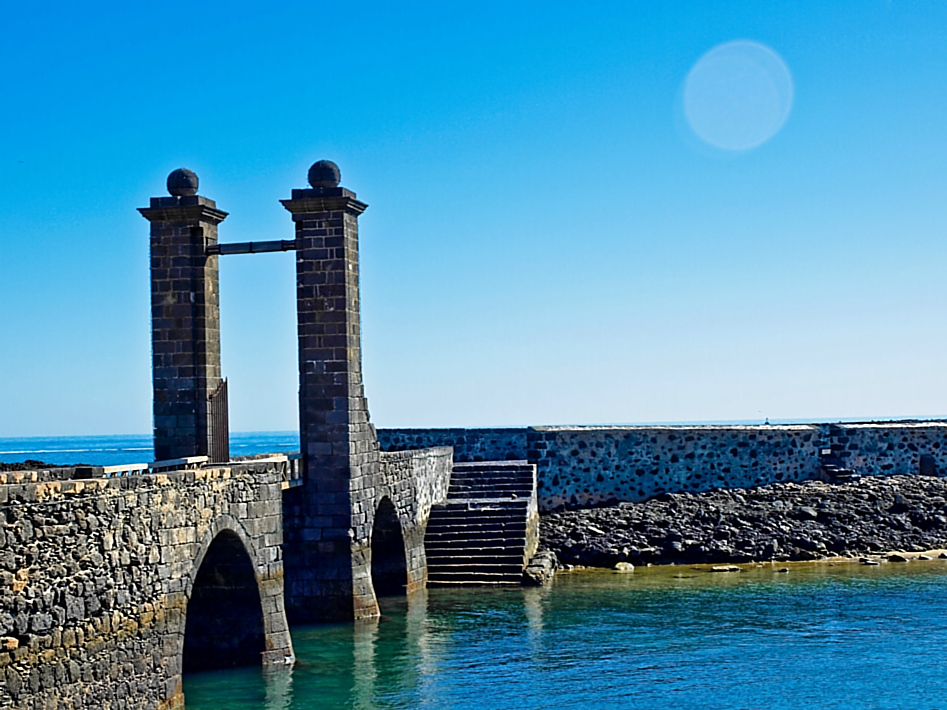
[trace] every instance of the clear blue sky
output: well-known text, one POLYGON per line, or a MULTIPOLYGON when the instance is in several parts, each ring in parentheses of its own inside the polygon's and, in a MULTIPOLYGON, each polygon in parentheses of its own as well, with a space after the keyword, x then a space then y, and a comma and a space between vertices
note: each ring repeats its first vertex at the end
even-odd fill
MULTIPOLYGON (((929 2, 558 2, 538 3, 78 3, 6 4, 0 35, 0 436, 143 433, 151 430, 148 225, 135 209, 162 194, 168 172, 183 165, 199 173, 202 192, 231 214, 221 226, 221 241, 292 238, 292 219, 277 201, 303 186, 309 164, 324 157, 340 164, 345 185, 371 206, 361 219, 364 376, 374 423, 379 426, 494 425, 947 415, 947 40, 947 4, 929 2), (737 40, 755 41, 779 54, 791 74, 795 100, 782 130, 753 150, 729 151, 704 144, 689 127, 682 106, 685 82, 696 62, 716 46, 737 40)), ((221 260, 223 366, 230 383, 233 430, 289 430, 297 425, 293 254, 234 256, 221 260)))

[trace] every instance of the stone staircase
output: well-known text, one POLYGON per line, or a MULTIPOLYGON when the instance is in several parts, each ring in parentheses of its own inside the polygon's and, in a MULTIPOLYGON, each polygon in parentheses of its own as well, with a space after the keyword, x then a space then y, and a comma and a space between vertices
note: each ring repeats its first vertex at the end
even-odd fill
POLYGON ((524 461, 454 463, 447 500, 432 509, 425 536, 425 548, 428 565, 428 586, 440 586, 492 584, 521 584, 523 568, 535 552, 538 542, 538 511, 536 495, 536 467, 524 461))

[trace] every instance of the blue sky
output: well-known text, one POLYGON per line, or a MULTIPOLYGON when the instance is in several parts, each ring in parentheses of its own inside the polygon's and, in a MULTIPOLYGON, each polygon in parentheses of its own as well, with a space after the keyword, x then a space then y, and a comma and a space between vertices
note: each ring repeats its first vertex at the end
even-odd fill
MULTIPOLYGON (((220 231, 221 241, 292 238, 291 218, 278 201, 303 186, 310 163, 326 157, 341 165, 344 184, 371 206, 361 219, 364 376, 373 419, 378 426, 496 425, 931 416, 947 415, 945 235, 947 231, 947 4, 867 1, 862 2, 368 3, 17 4, 5 8, 1 36, 0 153, 0 436, 142 433, 151 429, 148 224, 135 210, 162 193, 168 172, 183 165, 199 173, 202 193, 230 213, 220 231), (771 139, 751 150, 727 151, 705 144, 690 129, 681 106, 685 82, 696 62, 716 46, 740 39, 759 43, 779 54, 792 76, 795 98, 787 121, 771 139)), ((223 368, 230 381, 233 430, 294 429, 297 380, 292 254, 231 256, 221 260, 223 368)))

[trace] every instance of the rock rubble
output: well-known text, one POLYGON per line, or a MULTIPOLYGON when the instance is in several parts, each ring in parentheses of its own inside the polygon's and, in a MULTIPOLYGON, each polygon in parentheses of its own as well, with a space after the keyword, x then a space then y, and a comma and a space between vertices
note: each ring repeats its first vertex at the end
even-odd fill
POLYGON ((621 561, 636 565, 682 563, 742 563, 758 561, 812 560, 840 556, 861 556, 896 550, 916 552, 947 547, 947 479, 924 476, 892 476, 888 477, 865 477, 839 485, 815 481, 773 484, 751 489, 721 489, 700 493, 666 493, 643 503, 623 503, 613 507, 566 511, 541 517, 539 550, 553 551, 561 564, 612 568, 621 561))

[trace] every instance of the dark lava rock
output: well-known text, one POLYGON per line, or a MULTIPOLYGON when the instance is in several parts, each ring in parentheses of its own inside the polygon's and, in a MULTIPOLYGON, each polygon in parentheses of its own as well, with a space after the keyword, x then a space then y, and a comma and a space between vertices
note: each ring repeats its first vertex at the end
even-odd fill
POLYGON ((894 550, 917 551, 947 547, 947 479, 928 476, 895 476, 887 477, 865 477, 836 485, 817 481, 775 484, 735 492, 721 489, 698 493, 664 494, 643 503, 622 503, 614 507, 567 511, 542 516, 540 549, 554 552, 562 564, 609 567, 623 560, 640 566, 650 563, 729 563, 776 560, 810 560, 839 555, 858 556, 894 550))
POLYGON ((542 586, 554 576, 558 563, 555 553, 547 550, 540 552, 533 556, 523 573, 523 580, 525 584, 536 586, 542 586))

